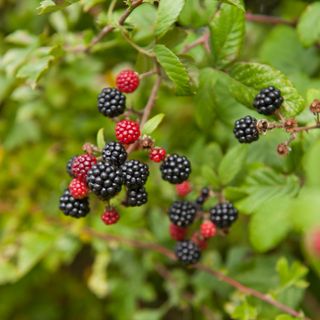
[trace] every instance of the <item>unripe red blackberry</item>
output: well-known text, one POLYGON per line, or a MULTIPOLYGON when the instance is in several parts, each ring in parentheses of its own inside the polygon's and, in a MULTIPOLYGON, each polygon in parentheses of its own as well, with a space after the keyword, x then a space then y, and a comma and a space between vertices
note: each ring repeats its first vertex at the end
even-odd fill
POLYGON ((88 196, 89 190, 85 182, 76 178, 70 182, 69 187, 70 194, 76 199, 80 199, 84 198, 88 196))
POLYGON ((122 174, 124 183, 128 188, 132 189, 136 189, 144 185, 146 182, 149 175, 149 170, 148 165, 137 160, 129 160, 124 163, 121 167, 122 174))
POLYGON ((179 261, 186 265, 194 264, 198 262, 200 260, 201 254, 199 247, 192 241, 190 240, 186 240, 182 241, 179 241, 176 246, 175 251, 176 256, 179 261))
POLYGON ((150 160, 157 163, 163 161, 165 158, 166 154, 166 150, 163 148, 160 147, 150 148, 149 156, 150 160))
POLYGON ((131 144, 138 140, 140 136, 140 128, 138 123, 134 121, 130 120, 122 120, 116 124, 115 133, 116 133, 116 137, 119 142, 123 144, 131 144))
POLYGON ((125 202, 124 203, 125 206, 129 206, 132 207, 137 206, 141 206, 148 202, 148 195, 144 187, 141 187, 137 189, 128 189, 127 192, 127 197, 125 202))
POLYGON ((179 184, 177 184, 175 185, 176 189, 177 196, 184 197, 189 194, 192 190, 192 188, 190 182, 187 180, 179 184))
POLYGON ((98 108, 99 112, 103 114, 104 116, 109 117, 111 118, 116 117, 124 113, 126 106, 126 98, 121 92, 114 88, 104 88, 101 92, 98 97, 98 108))
POLYGON ((201 225, 200 229, 201 231, 201 235, 205 238, 210 238, 216 235, 217 229, 216 231, 216 226, 210 221, 204 221, 201 225))
POLYGON ((210 214, 210 220, 219 228, 228 228, 235 222, 238 217, 238 210, 234 207, 232 203, 228 202, 223 202, 225 203, 219 203, 214 207, 209 210, 210 214))
POLYGON ((177 226, 176 225, 171 223, 169 229, 170 235, 173 240, 179 241, 184 240, 187 230, 188 229, 177 226))
POLYGON ((110 164, 110 163, 99 162, 88 171, 87 178, 87 183, 90 190, 103 200, 108 200, 110 199, 120 192, 122 187, 123 181, 122 177, 121 170, 110 164))
POLYGON ((186 227, 192 224, 195 218, 197 210, 195 206, 192 202, 186 201, 175 201, 171 206, 168 211, 169 217, 171 222, 176 225, 180 227, 186 227))
POLYGON ((280 90, 277 89, 272 86, 270 86, 270 87, 262 89, 259 93, 255 98, 253 104, 253 105, 260 114, 269 115, 273 114, 281 105, 283 101, 280 90))
POLYGON ((257 127, 257 120, 254 118, 250 116, 246 116, 246 117, 240 119, 235 122, 233 131, 235 136, 241 144, 242 143, 250 143, 258 140, 259 138, 259 133, 257 127))
POLYGON ((116 209, 114 208, 106 208, 106 209, 102 216, 101 217, 102 221, 107 225, 111 225, 117 223, 120 218, 120 216, 116 209))
POLYGON ((77 179, 84 181, 86 180, 87 173, 91 168, 97 161, 95 157, 93 155, 89 154, 82 154, 84 155, 77 156, 74 160, 72 166, 72 172, 77 179))
POLYGON ((126 93, 131 93, 135 91, 139 85, 140 80, 138 75, 135 71, 131 70, 123 70, 117 75, 116 80, 116 84, 119 91, 126 93))
POLYGON ((200 232, 196 232, 192 235, 191 240, 200 248, 198 249, 202 250, 206 249, 208 245, 207 238, 203 237, 201 233, 200 232))
POLYGON ((77 156, 78 155, 74 156, 68 160, 66 167, 66 170, 70 177, 75 178, 75 176, 73 172, 72 171, 72 167, 73 163, 77 156))
POLYGON ((184 156, 181 156, 177 154, 173 154, 169 156, 161 163, 160 170, 162 175, 162 179, 167 181, 173 184, 179 184, 188 179, 191 172, 191 164, 189 160, 184 156))
POLYGON ((104 146, 102 153, 102 157, 105 162, 109 162, 117 167, 120 166, 126 161, 127 157, 127 153, 125 149, 122 144, 113 141, 108 143, 104 146))
POLYGON ((89 201, 87 197, 82 199, 76 199, 71 195, 69 190, 67 189, 66 189, 63 194, 60 198, 60 203, 59 207, 60 209, 65 215, 70 216, 76 218, 84 217, 89 213, 90 209, 89 205, 89 201))

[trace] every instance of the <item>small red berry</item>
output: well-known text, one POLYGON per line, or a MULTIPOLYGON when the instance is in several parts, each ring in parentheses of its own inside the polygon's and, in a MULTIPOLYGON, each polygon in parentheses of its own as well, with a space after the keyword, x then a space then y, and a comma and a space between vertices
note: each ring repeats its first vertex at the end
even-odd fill
POLYGON ((135 91, 139 85, 140 80, 138 75, 135 71, 131 70, 123 70, 117 75, 116 80, 116 85, 118 90, 125 93, 131 93, 135 91))
POLYGON ((115 129, 116 133, 116 137, 119 142, 125 144, 131 144, 138 140, 140 136, 140 128, 138 123, 131 120, 122 120, 116 124, 116 128, 115 129))
POLYGON ((97 161, 96 159, 93 155, 89 154, 84 154, 75 158, 72 164, 72 172, 76 178, 77 178, 82 181, 85 181, 87 173, 91 168, 97 161))
POLYGON ((183 197, 184 197, 192 191, 192 188, 190 182, 187 180, 181 183, 176 185, 176 192, 178 196, 183 197))
POLYGON ((115 208, 106 208, 106 209, 102 216, 101 217, 102 221, 107 225, 111 225, 117 223, 117 222, 120 218, 120 216, 118 212, 117 212, 115 208))
POLYGON ((201 225, 201 235, 205 238, 210 238, 216 235, 217 229, 216 231, 216 226, 210 221, 204 221, 201 225))
POLYGON ((207 239, 202 236, 199 232, 195 232, 197 233, 194 233, 191 239, 194 243, 196 243, 201 250, 203 250, 207 248, 207 239))
POLYGON ((169 230, 171 238, 174 240, 180 241, 184 239, 187 231, 187 229, 185 228, 180 227, 173 224, 170 224, 169 230))
POLYGON ((72 196, 76 199, 80 199, 84 198, 88 196, 89 190, 85 182, 82 181, 76 178, 72 180, 69 185, 69 190, 72 196))
POLYGON ((154 161, 155 162, 159 162, 163 161, 166 155, 166 150, 163 148, 159 147, 155 147, 155 148, 150 149, 149 156, 150 160, 154 161))

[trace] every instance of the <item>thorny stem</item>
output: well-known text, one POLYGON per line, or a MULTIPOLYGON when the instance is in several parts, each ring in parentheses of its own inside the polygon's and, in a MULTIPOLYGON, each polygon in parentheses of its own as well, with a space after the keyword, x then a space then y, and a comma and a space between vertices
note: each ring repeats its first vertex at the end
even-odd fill
MULTIPOLYGON (((205 272, 213 276, 219 280, 228 284, 243 293, 254 297, 269 304, 282 311, 294 317, 300 318, 306 320, 311 320, 308 318, 303 316, 303 314, 278 301, 274 299, 270 296, 254 289, 246 286, 234 279, 217 270, 211 268, 200 263, 198 263, 191 267, 191 268, 205 272)), ((124 244, 134 248, 144 249, 160 253, 169 259, 173 261, 177 260, 174 252, 160 245, 155 243, 145 242, 140 240, 124 238, 120 236, 108 234, 104 232, 103 233, 95 230, 89 227, 85 227, 81 230, 86 235, 110 242, 111 241, 124 244)), ((49 218, 49 223, 54 223, 65 228, 69 228, 69 224, 62 224, 60 220, 53 218, 49 218)))

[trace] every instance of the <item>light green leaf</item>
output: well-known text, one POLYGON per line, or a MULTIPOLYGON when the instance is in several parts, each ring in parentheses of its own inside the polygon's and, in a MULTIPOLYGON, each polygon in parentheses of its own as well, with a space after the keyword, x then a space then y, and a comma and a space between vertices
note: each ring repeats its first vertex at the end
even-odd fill
POLYGON ((104 148, 105 144, 106 144, 104 136, 104 128, 103 128, 99 129, 99 130, 97 134, 97 145, 99 149, 100 149, 104 148))
POLYGON ((21 45, 25 46, 34 44, 37 40, 37 37, 31 34, 27 31, 23 30, 16 30, 16 31, 8 35, 5 39, 8 42, 14 44, 21 45))
POLYGON ((202 168, 201 172, 205 183, 208 185, 209 185, 214 188, 219 188, 221 184, 219 180, 219 178, 216 172, 208 165, 204 165, 202 168))
POLYGON ((261 252, 263 252, 271 249, 278 245, 280 241, 284 239, 290 229, 290 216, 289 205, 291 199, 286 197, 280 196, 276 196, 271 200, 263 203, 256 212, 251 219, 249 228, 250 232, 250 240, 254 248, 261 252))
POLYGON ((303 165, 306 175, 306 182, 307 186, 315 187, 319 188, 320 186, 320 172, 319 168, 320 150, 320 141, 317 141, 316 143, 312 145, 305 156, 303 163, 303 165))
POLYGON ((227 3, 231 5, 233 5, 240 9, 240 10, 245 11, 245 9, 242 1, 240 0, 221 0, 221 2, 227 3))
POLYGON ((243 168, 247 153, 247 150, 246 146, 242 145, 237 145, 237 146, 229 150, 228 152, 222 160, 219 167, 218 172, 218 174, 224 186, 230 183, 236 176, 240 171, 243 168))
POLYGON ((284 314, 280 315, 279 315, 274 319, 277 320, 294 320, 297 318, 294 318, 288 315, 284 314))
POLYGON ((252 104, 255 96, 261 89, 272 85, 280 89, 283 97, 284 97, 284 102, 280 109, 283 114, 288 117, 296 116, 298 114, 304 109, 304 100, 294 87, 287 77, 279 71, 267 65, 256 63, 237 63, 230 69, 230 75, 235 80, 232 85, 231 92, 237 100, 246 106, 252 109, 252 104))
POLYGON ((211 38, 212 52, 215 63, 217 67, 222 68, 228 65, 238 57, 243 43, 245 31, 245 21, 244 12, 234 6, 230 6, 229 4, 223 4, 219 13, 214 18, 210 26, 211 34, 211 38))
POLYGON ((44 0, 40 2, 40 6, 37 9, 37 13, 41 15, 42 14, 50 13, 55 11, 60 10, 74 3, 80 1, 78 0, 62 0, 58 1, 58 3, 52 0, 44 0))
POLYGON ((192 90, 190 78, 188 74, 187 70, 180 60, 173 52, 163 45, 156 45, 154 49, 158 61, 165 71, 168 76, 174 83, 176 87, 176 95, 190 95, 193 93, 192 90))
POLYGON ((248 304, 246 300, 245 302, 237 306, 236 307, 231 314, 232 318, 232 319, 247 320, 252 320, 257 319, 257 309, 254 307, 248 304))
POLYGON ((320 41, 320 5, 319 1, 314 3, 307 6, 307 7, 300 17, 297 28, 298 35, 302 43, 306 46, 310 46, 320 41))
POLYGON ((170 28, 172 24, 176 21, 184 5, 184 0, 174 0, 176 1, 168 0, 161 0, 159 4, 157 15, 155 28, 155 32, 158 37, 162 37, 170 28))
POLYGON ((163 119, 165 115, 166 114, 160 113, 148 120, 144 125, 141 131, 142 131, 143 134, 149 135, 156 130, 157 127, 159 126, 163 119))
POLYGON ((83 5, 84 9, 84 11, 88 11, 93 7, 100 3, 104 2, 106 0, 81 0, 81 4, 83 5))

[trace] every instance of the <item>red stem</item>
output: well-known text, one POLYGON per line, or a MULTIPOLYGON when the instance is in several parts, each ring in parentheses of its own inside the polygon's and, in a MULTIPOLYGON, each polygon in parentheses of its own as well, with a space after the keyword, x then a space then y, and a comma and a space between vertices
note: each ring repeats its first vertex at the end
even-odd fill
POLYGON ((293 28, 296 24, 296 21, 292 21, 284 19, 285 18, 271 16, 263 15, 258 14, 246 13, 246 20, 248 21, 260 23, 265 24, 274 25, 285 24, 283 25, 293 26, 293 28))

